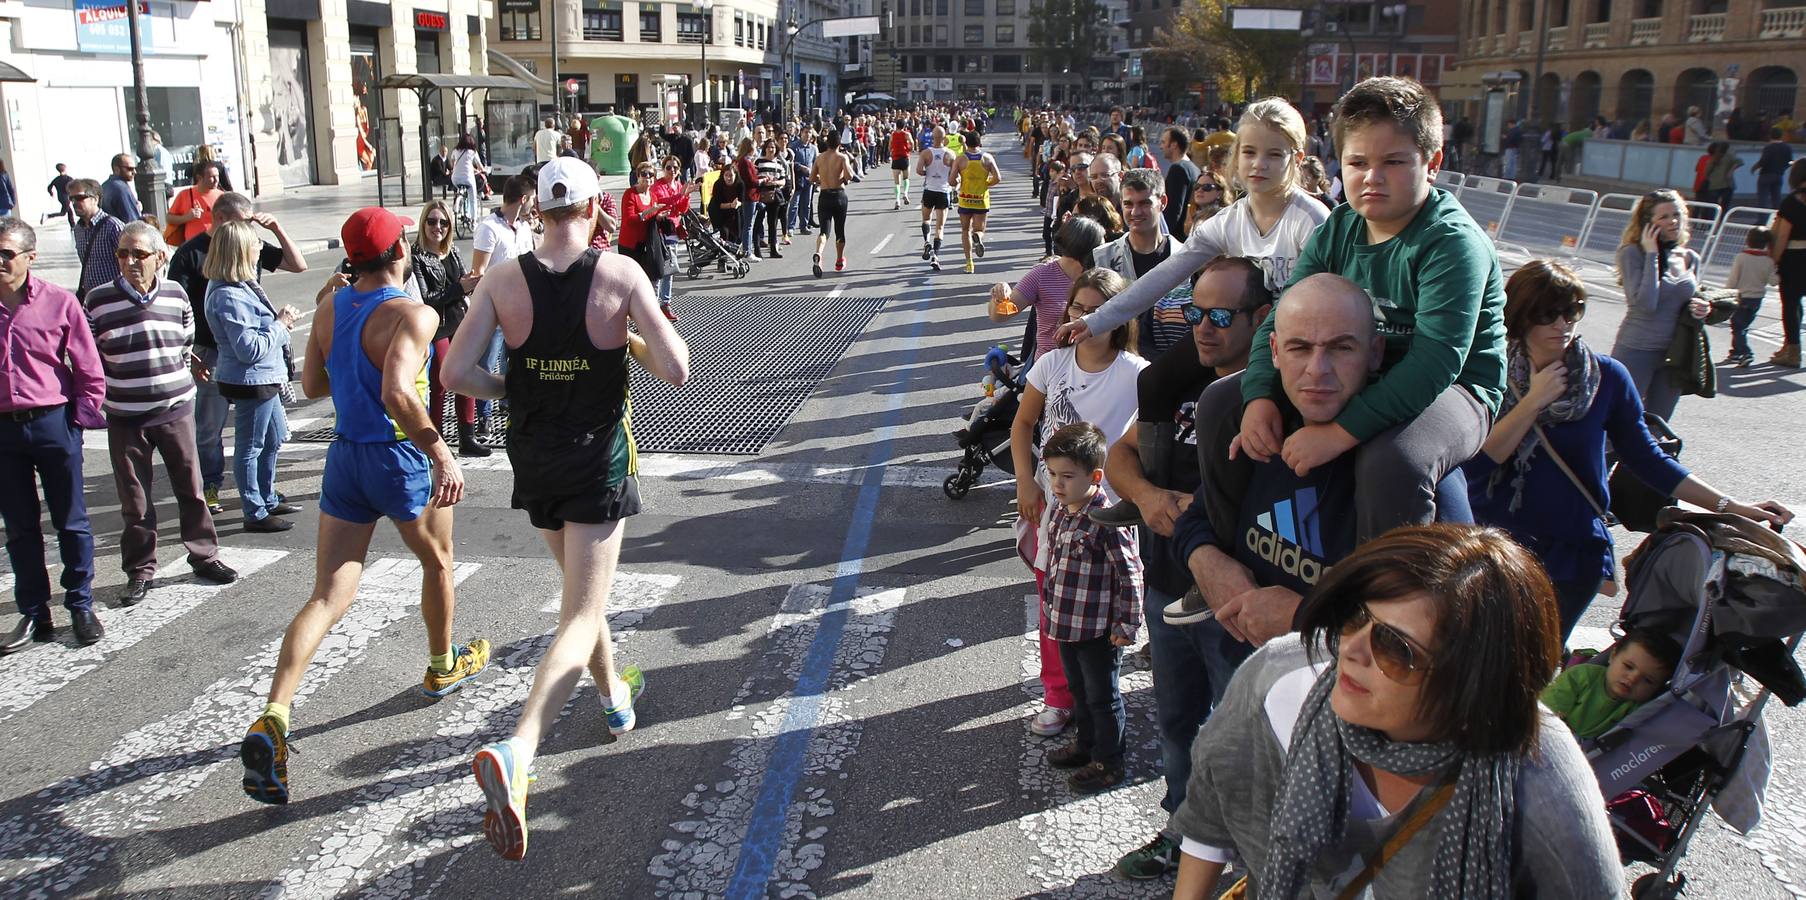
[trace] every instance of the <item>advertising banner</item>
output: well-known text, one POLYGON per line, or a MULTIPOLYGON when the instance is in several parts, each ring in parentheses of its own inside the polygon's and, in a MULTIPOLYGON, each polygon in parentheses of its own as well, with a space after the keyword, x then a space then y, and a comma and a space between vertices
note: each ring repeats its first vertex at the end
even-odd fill
MULTIPOLYGON (((83 52, 127 55, 131 52, 128 23, 126 19, 127 4, 118 0, 74 0, 73 9, 75 19, 78 48, 83 52)), ((149 53, 153 48, 149 18, 150 11, 148 2, 139 2, 140 36, 143 51, 149 53)))

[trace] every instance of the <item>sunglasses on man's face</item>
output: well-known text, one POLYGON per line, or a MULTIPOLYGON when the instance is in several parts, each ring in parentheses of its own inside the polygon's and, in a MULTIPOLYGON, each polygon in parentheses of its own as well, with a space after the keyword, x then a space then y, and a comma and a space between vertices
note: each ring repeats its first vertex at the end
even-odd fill
POLYGON ((1207 319, 1212 326, 1218 329, 1228 329, 1232 324, 1236 315, 1247 310, 1228 308, 1213 308, 1201 307, 1194 304, 1186 304, 1181 308, 1186 322, 1190 327, 1196 327, 1207 319))
POLYGON ((143 250, 124 247, 118 247, 115 251, 116 258, 123 260, 129 259, 141 262, 146 260, 156 255, 154 251, 143 250))
POLYGON ((73 202, 80 202, 93 199, 93 195, 82 193, 71 194, 69 199, 73 202))
POLYGON ((1421 682, 1432 668, 1430 662, 1431 654, 1397 628, 1382 622, 1372 616, 1366 604, 1361 604, 1340 629, 1341 640, 1348 640, 1370 625, 1369 644, 1375 664, 1386 677, 1402 685, 1413 685, 1421 682))
POLYGON ((19 257, 34 251, 0 248, 0 262, 10 263, 19 257))

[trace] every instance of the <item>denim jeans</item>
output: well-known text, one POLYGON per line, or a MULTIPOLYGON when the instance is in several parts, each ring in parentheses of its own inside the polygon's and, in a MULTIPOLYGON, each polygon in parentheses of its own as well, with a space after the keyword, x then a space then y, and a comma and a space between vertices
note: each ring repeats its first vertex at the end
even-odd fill
MULTIPOLYGON (((499 326, 492 337, 489 348, 483 358, 485 366, 489 371, 505 376, 507 357, 507 349, 502 331, 499 326)), ((486 418, 492 414, 495 402, 488 400, 478 400, 478 418, 486 418)))
POLYGON ((1122 648, 1113 646, 1108 635, 1078 642, 1058 641, 1059 652, 1074 699, 1073 722, 1076 727, 1078 748, 1089 752, 1092 760, 1115 769, 1123 765, 1126 720, 1125 707, 1118 680, 1122 648))
POLYGON ((1178 598, 1150 586, 1145 590, 1144 617, 1149 637, 1156 709, 1166 788, 1160 807, 1170 814, 1182 804, 1191 773, 1193 741, 1213 709, 1220 702, 1237 667, 1255 650, 1252 645, 1236 640, 1214 619, 1182 626, 1167 624, 1162 617, 1163 608, 1178 598))
POLYGON ((1562 642, 1566 644, 1570 635, 1597 594, 1603 579, 1596 577, 1555 581, 1554 585, 1560 619, 1562 642))
MULTIPOLYGON (((196 385, 195 416, 196 444, 203 487, 218 489, 223 482, 225 471, 222 434, 231 403, 219 393, 217 384, 210 380, 196 385)), ((194 351, 211 371, 218 363, 218 349, 197 346, 194 351)))
POLYGON ((1734 355, 1753 355, 1748 340, 1748 330, 1756 318, 1762 304, 1762 298, 1739 298, 1737 308, 1729 321, 1732 334, 1730 353, 1734 355))
POLYGON ((24 423, 0 419, 0 519, 4 519, 7 552, 14 575, 13 591, 19 614, 39 620, 49 619, 50 585, 40 520, 39 483, 58 538, 58 549, 63 567, 59 582, 64 591, 64 606, 71 611, 91 609, 94 541, 84 499, 82 433, 74 424, 72 410, 66 406, 24 423))
POLYGON ((279 396, 263 400, 235 400, 235 476, 246 521, 265 519, 277 503, 274 480, 278 455, 286 429, 286 417, 279 396))
POLYGON ((739 208, 739 242, 743 250, 750 255, 754 249, 754 225, 756 217, 762 205, 757 203, 743 202, 739 208))
POLYGON ((1757 176, 1757 205, 1766 208, 1778 208, 1782 192, 1782 175, 1774 175, 1762 174, 1757 176))

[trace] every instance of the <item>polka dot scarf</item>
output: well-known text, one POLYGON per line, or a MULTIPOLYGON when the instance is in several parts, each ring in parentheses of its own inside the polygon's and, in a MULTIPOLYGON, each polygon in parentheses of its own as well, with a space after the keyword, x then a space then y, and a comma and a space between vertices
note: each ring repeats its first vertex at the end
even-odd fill
POLYGON ((1412 840, 1435 840, 1437 864, 1431 873, 1429 896, 1505 900, 1511 896, 1512 843, 1509 822, 1513 819, 1518 760, 1511 754, 1483 757, 1464 754, 1451 744, 1395 743, 1377 731, 1349 724, 1334 713, 1328 700, 1338 675, 1333 663, 1321 674, 1306 698, 1288 752, 1284 782, 1276 798, 1270 824, 1270 853, 1256 883, 1258 900, 1293 900, 1306 890, 1314 863, 1343 840, 1356 761, 1399 775, 1421 775, 1456 768, 1455 790, 1445 806, 1412 840))

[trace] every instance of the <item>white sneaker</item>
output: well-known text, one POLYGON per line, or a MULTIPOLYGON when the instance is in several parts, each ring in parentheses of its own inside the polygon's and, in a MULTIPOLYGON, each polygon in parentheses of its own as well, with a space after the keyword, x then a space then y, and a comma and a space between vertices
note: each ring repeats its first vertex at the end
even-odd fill
POLYGON ((1072 712, 1069 710, 1048 706, 1035 716, 1030 725, 1030 729, 1033 734, 1044 737, 1051 737, 1059 734, 1066 729, 1072 717, 1072 712))

